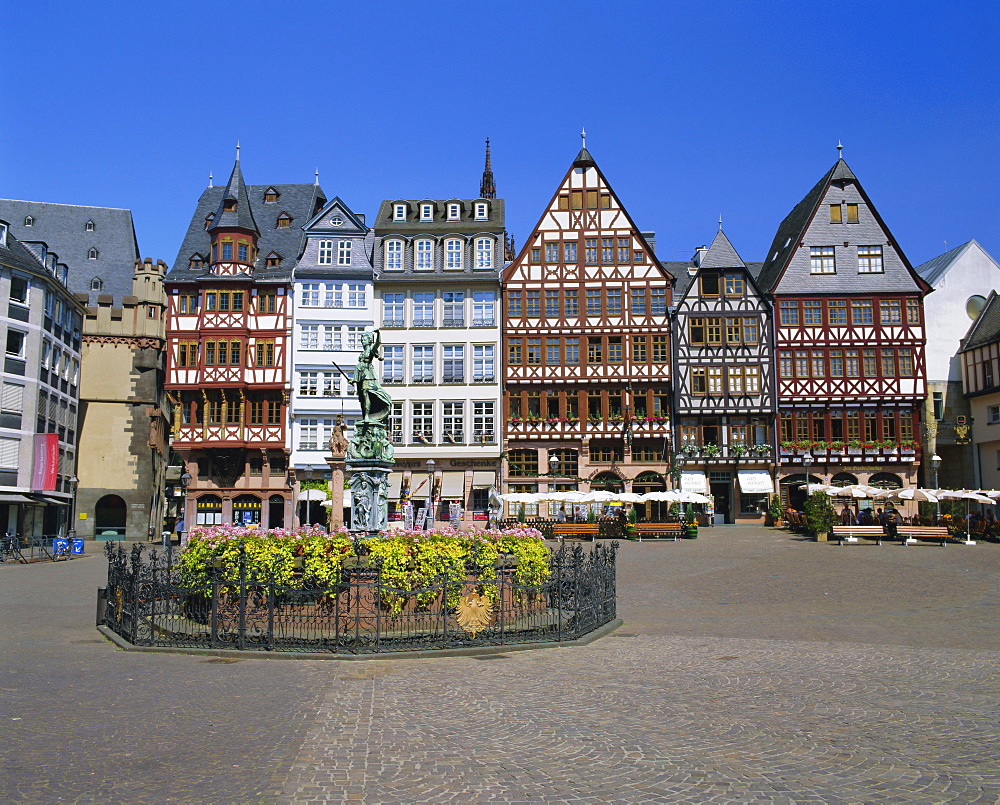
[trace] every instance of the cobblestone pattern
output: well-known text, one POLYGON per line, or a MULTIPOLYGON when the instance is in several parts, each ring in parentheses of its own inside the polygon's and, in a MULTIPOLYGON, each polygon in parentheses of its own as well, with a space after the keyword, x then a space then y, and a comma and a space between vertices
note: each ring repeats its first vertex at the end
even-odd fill
POLYGON ((619 555, 619 631, 588 646, 471 657, 350 661, 240 660, 116 651, 93 630, 95 591, 106 573, 103 557, 0 569, 0 802, 200 803, 595 802, 964 803, 1000 801, 998 695, 1000 546, 844 546, 809 543, 770 529, 714 528, 695 541, 627 543, 619 555))

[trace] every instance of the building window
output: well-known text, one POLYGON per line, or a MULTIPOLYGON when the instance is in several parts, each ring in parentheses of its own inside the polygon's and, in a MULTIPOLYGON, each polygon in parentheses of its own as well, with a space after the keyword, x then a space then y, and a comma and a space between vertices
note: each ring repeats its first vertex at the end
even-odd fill
POLYGON ((548 263, 559 263, 559 242, 549 242, 545 244, 545 261, 548 263))
POLYGON ((404 384, 404 355, 403 346, 399 345, 383 346, 383 354, 382 375, 384 384, 404 384))
POLYGON ((493 243, 491 239, 487 238, 480 238, 475 241, 476 258, 475 267, 478 269, 489 269, 493 267, 493 243))
POLYGON ((367 287, 363 284, 348 284, 347 289, 348 293, 347 306, 351 308, 365 308, 367 305, 367 287))
POLYGON ((477 443, 491 443, 495 441, 495 406, 493 402, 473 402, 473 441, 477 443))
POLYGON ((994 405, 988 407, 987 411, 988 415, 988 424, 1000 424, 1000 405, 994 405))
POLYGON ((822 302, 818 300, 807 300, 802 303, 803 309, 803 325, 821 326, 823 324, 822 311, 822 302))
MULTIPOLYGON (((19 275, 12 274, 10 280, 10 301, 23 305, 28 303, 29 282, 28 279, 19 275)), ((93 288, 93 280, 91 286, 91 290, 100 290, 93 288)))
POLYGON ((508 464, 509 476, 514 477, 534 476, 538 475, 538 450, 533 448, 515 448, 508 451, 508 464))
POLYGON ((33 226, 34 220, 35 219, 31 216, 29 215, 25 217, 24 221, 24 225, 25 227, 29 227, 33 226))
POLYGON ((630 238, 618 238, 617 244, 618 246, 618 262, 625 264, 629 263, 632 249, 631 240, 630 238))
POLYGON ((477 202, 475 205, 475 219, 480 221, 487 220, 489 216, 488 204, 484 202, 477 202))
POLYGON ((396 445, 403 444, 403 406, 402 402, 393 402, 391 416, 388 423, 390 442, 396 445))
POLYGON ((273 187, 269 187, 264 194, 264 203, 273 203, 277 202, 279 196, 277 192, 273 187))
POLYGON ((434 349, 433 345, 416 345, 412 347, 413 360, 412 363, 412 382, 417 383, 426 384, 433 383, 434 379, 434 349))
POLYGON ((635 316, 646 316, 646 288, 634 288, 630 290, 631 302, 631 313, 635 316))
POLYGON ((495 292, 491 291, 477 291, 473 293, 473 316, 472 327, 491 327, 495 325, 495 292))
POLYGON ((365 329, 363 325, 359 326, 346 326, 347 338, 346 349, 350 351, 361 350, 361 337, 363 334, 365 329))
POLYGON ((177 347, 177 366, 180 368, 193 368, 197 366, 198 358, 198 341, 179 341, 177 347))
POLYGON ((465 382, 464 367, 464 346, 460 345, 443 345, 443 362, 442 383, 459 384, 465 382))
POLYGON ((903 349, 899 349, 897 353, 898 362, 899 376, 904 377, 912 377, 914 373, 912 350, 908 348, 903 349))
POLYGON ((277 306, 277 294, 273 291, 267 291, 265 292, 260 292, 257 297, 257 313, 275 313, 277 306))
POLYGON ((464 317, 465 296, 464 292, 445 292, 442 294, 443 308, 443 326, 448 327, 464 327, 464 317))
POLYGON ((844 376, 844 366, 843 351, 839 349, 831 349, 828 356, 830 377, 839 378, 844 376))
POLYGON ((902 323, 902 305, 901 300, 880 300, 881 324, 898 324, 902 323))
POLYGON ((416 249, 415 268, 418 270, 433 270, 433 242, 429 240, 420 240, 416 242, 416 249))
POLYGON ((565 364, 579 364, 580 360, 579 349, 579 338, 575 337, 566 338, 564 342, 565 354, 565 364))
POLYGON ((831 300, 827 302, 828 321, 830 325, 847 325, 847 303, 843 300, 831 300))
POLYGON ((402 327, 405 325, 404 316, 404 305, 405 295, 402 293, 387 293, 382 296, 383 308, 383 312, 382 327, 402 327))
POLYGON ((290 228, 292 220, 290 216, 285 213, 278 216, 276 223, 277 223, 277 228, 290 228))
POLYGON ((614 263, 614 238, 603 238, 601 248, 601 262, 605 264, 614 263))
POLYGON ((798 302, 792 301, 782 301, 779 308, 780 316, 780 324, 783 326, 795 326, 799 325, 799 306, 798 302))
POLYGON ((579 298, 578 291, 574 289, 570 290, 564 290, 563 301, 564 311, 564 315, 569 316, 575 316, 579 314, 579 298))
POLYGON ((852 314, 852 323, 855 325, 873 324, 873 305, 871 300, 852 300, 851 304, 852 314))
POLYGON ((846 218, 848 224, 855 224, 859 223, 859 205, 855 203, 851 204, 846 204, 846 218))
POLYGON ((395 204, 393 208, 393 220, 398 221, 405 221, 407 212, 407 204, 395 204))
POLYGON ((9 356, 23 359, 25 356, 26 333, 8 328, 6 343, 6 354, 9 356))
POLYGON ((646 364, 648 359, 647 346, 647 341, 645 336, 634 336, 632 342, 632 362, 638 364, 646 364))
POLYGON ((413 294, 413 327, 434 327, 434 292, 420 292, 413 294))
POLYGON ((446 268, 451 269, 462 269, 462 256, 463 246, 462 241, 455 239, 450 239, 445 242, 445 250, 446 268))
POLYGON ((620 316, 622 312, 622 293, 621 289, 615 288, 608 288, 606 291, 606 311, 608 316, 620 316))
POLYGON ((274 366, 275 350, 275 342, 272 340, 258 340, 255 345, 255 364, 259 367, 270 367, 274 366))
POLYGON ((588 316, 597 316, 601 315, 601 290, 598 288, 590 288, 586 290, 586 312, 588 316))
POLYGON ((318 246, 318 259, 317 261, 319 265, 333 265, 333 240, 320 240, 318 246))
POLYGON ((411 429, 413 442, 434 443, 433 416, 433 403, 429 402, 412 402, 411 419, 411 429))
POLYGON ((541 256, 541 248, 531 248, 531 262, 536 263, 540 262, 541 256))
POLYGON ((495 378, 495 367, 494 363, 495 347, 492 345, 473 345, 473 382, 494 382, 495 378))
POLYGON ((98 259, 99 253, 97 249, 92 246, 88 251, 87 255, 88 259, 94 260, 98 259))
POLYGON ((846 350, 845 357, 845 377, 860 377, 860 368, 858 352, 856 349, 846 350))
POLYGON ((652 359, 653 363, 662 364, 666 364, 669 360, 669 336, 661 335, 654 335, 652 338, 652 359))
POLYGON ((544 312, 546 317, 554 318, 558 318, 560 314, 560 290, 545 290, 545 308, 544 312))
POLYGON ((578 246, 576 242, 568 242, 563 245, 564 257, 564 261, 568 263, 573 263, 577 262, 578 246))
POLYGON ((667 304, 666 303, 666 288, 650 288, 651 299, 650 312, 654 315, 662 315, 666 313, 667 304))
POLYGON ((883 273, 882 246, 878 245, 858 246, 859 273, 883 273))
POLYGON ((588 364, 600 364, 604 363, 604 355, 602 341, 602 337, 588 337, 588 364))
POLYGON ((508 306, 507 315, 510 317, 520 317, 523 315, 522 310, 522 292, 520 291, 512 290, 508 292, 508 306))
POLYGON ((340 240, 338 243, 338 248, 337 265, 351 265, 352 247, 352 241, 348 240, 340 240))
POLYGON ((460 204, 456 203, 449 203, 447 206, 447 220, 452 221, 458 221, 460 218, 460 204))
POLYGON ((526 316, 531 317, 539 317, 541 314, 541 302, 540 291, 536 290, 528 290, 526 293, 526 316))
POLYGON ((597 264, 597 239, 590 238, 592 239, 585 239, 585 262, 588 264, 597 264))
POLYGON ((519 338, 512 338, 508 340, 508 363, 512 365, 518 365, 522 364, 523 356, 523 341, 519 338))
POLYGON ((318 396, 319 392, 319 373, 314 371, 306 371, 300 373, 299 392, 299 396, 318 396))
POLYGON ((526 363, 530 365, 536 365, 541 364, 541 338, 528 338, 526 348, 526 363))
POLYGON ((843 222, 842 208, 841 204, 833 204, 829 206, 830 214, 830 223, 836 223, 838 224, 843 222))
POLYGON ((319 349, 319 325, 302 325, 300 335, 300 349, 314 350, 319 349))
POLYGON ((920 312, 921 306, 920 301, 916 299, 906 299, 906 309, 907 323, 911 325, 919 325, 921 322, 920 312))
POLYGON ((831 274, 835 273, 835 253, 834 246, 810 247, 810 266, 812 274, 831 274))
POLYGON ((403 266, 403 242, 399 240, 390 240, 386 242, 386 262, 385 266, 387 270, 402 270, 403 266))
POLYGON ((420 221, 433 221, 433 204, 420 204, 420 221))
POLYGON ((442 403, 442 434, 444 442, 448 443, 465 444, 464 416, 464 402, 458 401, 447 401, 442 403))

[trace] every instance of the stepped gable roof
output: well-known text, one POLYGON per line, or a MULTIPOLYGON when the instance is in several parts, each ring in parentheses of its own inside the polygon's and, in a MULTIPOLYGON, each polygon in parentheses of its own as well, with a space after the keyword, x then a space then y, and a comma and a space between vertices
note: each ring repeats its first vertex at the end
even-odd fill
POLYGON ((42 242, 68 269, 68 287, 73 294, 86 294, 96 304, 96 295, 113 295, 115 307, 121 305, 123 296, 132 296, 135 262, 140 256, 131 211, 127 209, 5 199, 0 199, 0 217, 9 223, 9 232, 22 243, 42 242), (102 281, 101 291, 91 291, 91 283, 95 277, 102 281), (31 226, 24 226, 24 220, 29 216, 34 220, 31 226), (98 250, 96 258, 88 258, 91 248, 98 250), (93 223, 93 229, 87 231, 88 222, 93 223))
POLYGON ((710 247, 701 260, 700 268, 746 268, 746 266, 721 228, 717 233, 710 247))
POLYGON ((962 342, 959 352, 963 352, 995 342, 1000 341, 1000 297, 995 290, 991 290, 983 309, 970 328, 962 342))
MULTIPOLYGON (((259 234, 257 259, 254 266, 253 280, 265 282, 287 282, 301 254, 305 241, 305 234, 302 228, 326 202, 322 189, 314 183, 290 184, 246 185, 246 193, 259 234), (266 266, 266 257, 273 252, 281 256, 278 266, 266 266), (291 226, 281 228, 277 226, 278 217, 284 214, 291 218, 291 226), (265 202, 264 197, 267 190, 273 190, 278 196, 277 201, 265 202)), ((214 214, 221 204, 225 187, 208 187, 202 193, 176 258, 167 276, 169 281, 195 281, 203 277, 212 276, 207 269, 207 262, 210 256, 211 237, 205 223, 208 216, 214 214), (189 264, 193 254, 199 254, 204 262, 200 268, 192 269, 189 264)), ((219 281, 238 278, 217 277, 219 281)))
POLYGON ((988 257, 992 258, 975 239, 969 241, 927 261, 913 270, 930 285, 935 288, 952 267, 970 248, 975 247, 979 249, 988 257))
POLYGON ((214 216, 213 222, 209 230, 224 228, 239 228, 259 233, 241 171, 239 158, 235 163, 229 180, 214 216), (226 202, 236 202, 234 206, 226 202))

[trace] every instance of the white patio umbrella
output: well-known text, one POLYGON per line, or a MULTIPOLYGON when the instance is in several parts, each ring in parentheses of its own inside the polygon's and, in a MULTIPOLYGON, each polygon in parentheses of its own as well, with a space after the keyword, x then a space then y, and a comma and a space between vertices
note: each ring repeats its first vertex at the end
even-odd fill
POLYGON ((708 503, 712 502, 712 499, 704 495, 686 490, 682 490, 678 492, 678 502, 685 503, 708 503))
POLYGON ((807 494, 812 494, 818 491, 823 492, 827 492, 829 495, 831 489, 837 489, 837 487, 833 487, 825 484, 810 483, 800 484, 798 488, 805 490, 807 494))
POLYGON ((872 493, 868 488, 861 485, 856 484, 842 487, 833 487, 828 490, 827 494, 832 497, 845 498, 862 499, 871 497, 872 493))
POLYGON ((584 493, 576 491, 551 491, 553 492, 539 493, 543 500, 570 503, 584 502, 584 493))
POLYGON ((594 490, 583 494, 583 496, 580 502, 608 502, 617 499, 617 494, 601 490, 594 490))
POLYGON ((884 490, 874 497, 877 499, 887 499, 905 501, 921 501, 934 503, 938 501, 938 496, 931 490, 918 488, 913 488, 884 490))
POLYGON ((675 490, 667 490, 665 491, 658 491, 646 493, 640 496, 641 498, 641 502, 651 502, 655 501, 666 502, 678 502, 678 498, 679 492, 675 490))
POLYGON ((643 495, 631 492, 625 492, 617 495, 618 500, 625 503, 637 503, 644 502, 645 499, 643 495))
POLYGON ((994 499, 976 492, 961 490, 941 490, 937 493, 938 499, 963 499, 969 501, 991 504, 997 503, 994 499))
POLYGON ((510 493, 499 496, 501 500, 511 503, 535 503, 540 501, 541 497, 539 493, 510 493))

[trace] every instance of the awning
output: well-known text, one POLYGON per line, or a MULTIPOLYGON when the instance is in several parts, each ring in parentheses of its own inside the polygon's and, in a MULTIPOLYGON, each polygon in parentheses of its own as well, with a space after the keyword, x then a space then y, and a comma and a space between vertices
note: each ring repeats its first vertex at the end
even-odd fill
POLYGON ((747 493, 774 493, 773 481, 768 471, 764 470, 738 470, 738 478, 741 491, 747 493))
POLYGON ((327 495, 324 490, 316 489, 306 489, 299 496, 299 501, 322 501, 327 499, 327 495))
POLYGON ((465 492, 465 471, 456 472, 452 471, 446 471, 442 473, 441 499, 463 499, 465 492))
POLYGON ((704 494, 709 494, 709 486, 707 477, 705 473, 701 471, 692 471, 689 470, 681 472, 680 486, 681 490, 704 494))
POLYGON ((477 470, 473 472, 473 488, 477 489, 493 487, 496 483, 496 473, 492 471, 481 471, 477 470))
POLYGON ((19 494, 0 494, 0 504, 38 504, 41 502, 19 494))
POLYGON ((69 499, 57 498, 39 494, 37 494, 32 496, 32 502, 40 504, 63 505, 69 505, 69 499))
POLYGON ((402 481, 404 476, 402 472, 391 472, 388 477, 389 486, 388 484, 387 496, 389 500, 397 500, 400 496, 402 481))

